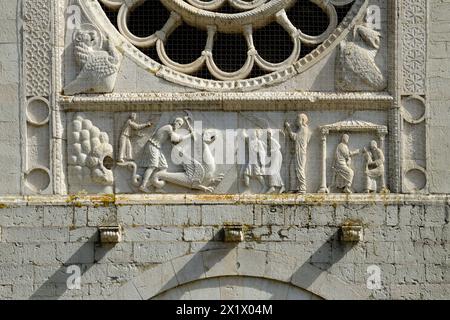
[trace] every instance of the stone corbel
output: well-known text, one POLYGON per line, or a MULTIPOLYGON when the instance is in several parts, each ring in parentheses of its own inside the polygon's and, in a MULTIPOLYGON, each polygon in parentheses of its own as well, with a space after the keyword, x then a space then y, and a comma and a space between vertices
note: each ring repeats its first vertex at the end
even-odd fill
POLYGON ((123 239, 122 228, 121 226, 106 226, 104 227, 99 227, 100 241, 103 244, 116 244, 122 242, 123 239))

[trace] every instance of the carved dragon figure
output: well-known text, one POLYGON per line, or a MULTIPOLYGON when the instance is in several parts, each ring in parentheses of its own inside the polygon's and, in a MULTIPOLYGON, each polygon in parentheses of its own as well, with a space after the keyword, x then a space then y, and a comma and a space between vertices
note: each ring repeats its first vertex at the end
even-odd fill
POLYGON ((222 174, 216 175, 217 168, 214 157, 209 146, 217 139, 218 131, 213 129, 205 129, 203 133, 193 132, 193 140, 200 139, 202 143, 193 143, 194 148, 192 157, 191 148, 191 140, 186 140, 173 148, 182 161, 183 172, 168 172, 164 170, 155 173, 152 179, 152 184, 159 189, 163 188, 167 182, 190 189, 213 193, 215 188, 214 184, 220 183, 225 176, 222 174))

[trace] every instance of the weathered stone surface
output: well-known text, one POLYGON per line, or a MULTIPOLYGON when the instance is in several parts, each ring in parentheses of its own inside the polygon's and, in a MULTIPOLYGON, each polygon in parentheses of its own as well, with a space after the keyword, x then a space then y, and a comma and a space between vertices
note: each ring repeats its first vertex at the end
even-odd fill
MULTIPOLYGON (((250 51, 250 63, 234 73, 224 73, 208 48, 195 64, 174 66, 158 51, 160 65, 129 44, 126 34, 117 42, 117 31, 97 18, 103 15, 97 1, 72 1, 81 8, 83 25, 74 29, 67 28, 67 1, 1 0, 0 29, 0 239, 0 299, 169 299, 243 299, 448 299, 450 295, 450 196, 450 124, 450 2, 446 0, 370 0, 369 4, 380 9, 380 27, 361 26, 368 13, 353 9, 330 40, 314 38, 321 48, 304 58, 305 38, 291 29, 297 52, 277 66, 263 61, 258 41, 250 51), (232 131, 223 151, 232 147, 236 131, 246 129, 245 153, 257 150, 257 163, 222 164, 216 143, 232 131), (194 126, 194 138, 202 143, 202 158, 194 156, 195 166, 180 166, 170 156, 173 150, 188 154, 186 146, 178 140, 181 129, 188 131, 187 120, 194 126), (348 220, 361 222, 364 238, 358 243, 342 242, 341 227, 348 220), (101 227, 122 226, 123 242, 115 244, 100 244, 98 231, 101 227), (162 161, 161 153, 169 165, 166 171, 156 170, 145 186, 145 160, 162 161), (223 228, 237 226, 243 230, 243 242, 224 243, 223 228), (81 268, 81 288, 70 290, 67 286, 70 265, 81 268), (280 136, 275 141, 251 132, 254 128, 280 136), (270 156, 274 171, 265 171, 261 163, 263 156, 270 156), (380 269, 379 288, 370 288, 370 281, 379 276, 368 271, 380 269), (201 68, 208 69, 212 80, 195 78, 201 68), (170 138, 167 142, 153 134, 162 128, 170 138), (252 79, 257 64, 264 77, 252 79), (182 128, 175 128, 177 116, 183 118, 182 128), (92 41, 85 45, 83 36, 89 35, 92 41), (202 120, 202 131, 194 125, 202 120)), ((190 20, 192 30, 215 24, 217 34, 234 32, 243 36, 241 24, 216 16, 212 22, 207 14, 190 20)), ((284 26, 290 25, 290 17, 241 8, 248 20, 259 22, 245 31, 254 35, 263 26, 276 20, 284 26)), ((354 9, 362 8, 363 0, 354 0, 354 9)), ((224 156, 236 159, 237 149, 224 156)), ((181 10, 179 19, 186 20, 186 13, 181 10)))

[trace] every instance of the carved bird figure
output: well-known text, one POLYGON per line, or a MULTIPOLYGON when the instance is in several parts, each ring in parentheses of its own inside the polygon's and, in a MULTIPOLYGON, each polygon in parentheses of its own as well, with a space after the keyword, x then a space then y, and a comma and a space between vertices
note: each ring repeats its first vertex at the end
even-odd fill
POLYGON ((381 37, 380 33, 365 25, 355 25, 353 32, 352 41, 342 41, 340 45, 340 49, 338 53, 337 62, 337 81, 336 85, 338 90, 345 91, 383 91, 387 86, 387 82, 386 78, 376 62, 376 57, 380 49, 380 43, 381 37))
POLYGON ((113 91, 121 59, 119 52, 114 47, 109 40, 105 51, 102 47, 102 41, 100 33, 96 30, 88 29, 80 29, 75 32, 74 37, 74 54, 76 61, 81 68, 81 70, 76 79, 64 88, 64 95, 72 95, 80 93, 107 93, 113 91))

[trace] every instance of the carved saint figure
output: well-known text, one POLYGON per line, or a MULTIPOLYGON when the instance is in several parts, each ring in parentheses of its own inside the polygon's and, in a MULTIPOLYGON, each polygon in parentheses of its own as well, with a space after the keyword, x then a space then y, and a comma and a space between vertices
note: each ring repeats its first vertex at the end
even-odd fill
POLYGON ((348 146, 349 142, 349 135, 345 134, 342 137, 341 143, 338 145, 336 149, 333 167, 334 171, 334 184, 337 188, 342 189, 346 193, 352 193, 352 187, 354 175, 354 172, 351 166, 352 157, 360 153, 360 150, 350 151, 348 146))
POLYGON ((119 153, 118 162, 123 162, 126 160, 133 160, 133 151, 131 141, 131 137, 135 135, 137 130, 138 131, 152 126, 152 123, 150 122, 142 124, 138 124, 136 121, 136 113, 132 113, 129 118, 125 124, 123 128, 120 136, 119 147, 119 153))
POLYGON ((289 123, 287 121, 285 124, 286 129, 290 138, 295 144, 294 149, 295 155, 290 168, 291 173, 290 177, 291 187, 291 191, 294 192, 302 193, 302 194, 306 193, 307 188, 306 181, 306 172, 307 150, 308 144, 311 137, 311 133, 308 124, 309 121, 307 116, 304 114, 299 114, 297 118, 297 123, 299 130, 296 132, 293 131, 289 123))
POLYGON ((245 129, 244 133, 244 137, 248 140, 248 160, 246 164, 243 169, 243 178, 245 186, 248 187, 250 186, 250 179, 256 179, 261 185, 263 191, 265 188, 264 172, 264 168, 266 161, 266 149, 265 145, 261 139, 261 130, 257 129, 255 130, 251 130, 249 135, 245 129))
POLYGON ((364 155, 366 162, 366 169, 365 173, 366 177, 366 193, 377 192, 377 180, 379 177, 381 186, 381 191, 386 190, 385 179, 385 167, 384 169, 385 157, 383 151, 379 148, 376 141, 371 141, 370 146, 370 150, 364 149, 364 155))
POLYGON ((273 133, 271 129, 268 130, 268 135, 270 146, 270 156, 271 162, 270 167, 265 171, 268 177, 268 181, 269 189, 267 192, 268 194, 277 192, 279 193, 283 193, 285 189, 283 180, 281 176, 281 172, 283 157, 281 150, 281 146, 279 142, 273 137, 273 133))
POLYGON ((147 143, 144 158, 141 165, 146 168, 147 168, 141 185, 140 190, 144 192, 149 192, 147 186, 153 174, 159 171, 167 169, 168 167, 167 161, 161 149, 163 143, 169 141, 174 144, 177 144, 192 137, 192 128, 188 122, 188 126, 191 133, 187 135, 181 135, 176 131, 184 125, 186 119, 180 118, 176 118, 173 123, 162 127, 157 130, 147 143))

